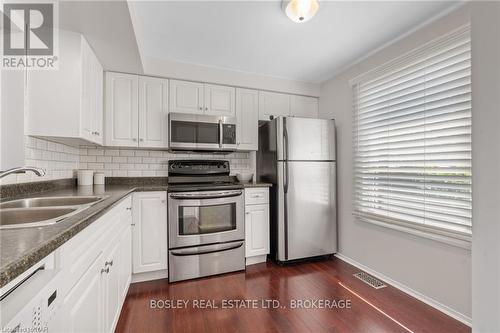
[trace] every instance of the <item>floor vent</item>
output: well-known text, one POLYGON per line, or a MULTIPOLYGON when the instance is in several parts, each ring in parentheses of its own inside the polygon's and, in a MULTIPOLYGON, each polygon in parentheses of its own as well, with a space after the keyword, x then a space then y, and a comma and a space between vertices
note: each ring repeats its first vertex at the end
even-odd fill
POLYGON ((386 287, 386 286, 383 282, 364 272, 354 273, 353 275, 360 280, 376 289, 380 289, 386 287))

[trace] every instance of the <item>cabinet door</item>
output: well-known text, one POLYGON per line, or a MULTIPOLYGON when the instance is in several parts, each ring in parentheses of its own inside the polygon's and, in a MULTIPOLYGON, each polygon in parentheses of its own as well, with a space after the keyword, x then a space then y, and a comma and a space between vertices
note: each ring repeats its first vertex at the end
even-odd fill
POLYGON ((133 194, 133 252, 133 273, 147 272, 159 270, 167 269, 167 219, 166 192, 139 192, 133 194))
POLYGON ((279 93, 260 91, 259 94, 259 120, 268 120, 271 115, 276 117, 281 115, 282 116, 290 116, 290 95, 279 93))
POLYGON ((93 106, 93 115, 92 120, 94 132, 94 137, 93 142, 102 145, 103 143, 103 120, 104 116, 103 111, 103 85, 104 75, 103 68, 96 56, 92 52, 93 66, 93 106))
POLYGON ((204 113, 208 115, 216 115, 231 116, 235 116, 235 88, 233 87, 215 85, 205 84, 204 95, 205 99, 204 108, 204 113))
POLYGON ((246 252, 245 256, 248 257, 269 254, 269 204, 263 204, 261 205, 245 205, 245 236, 246 252))
POLYGON ((120 243, 120 248, 121 262, 119 270, 120 272, 120 277, 119 281, 120 286, 119 288, 121 295, 121 300, 124 300, 130 284, 132 271, 132 241, 131 226, 132 220, 130 217, 127 221, 128 226, 121 236, 120 243))
POLYGON ((88 269, 64 299, 62 307, 62 313, 63 331, 68 333, 75 332, 99 332, 103 331, 103 283, 104 277, 101 272, 103 266, 102 253, 88 269))
POLYGON ((242 89, 237 88, 236 91, 236 106, 237 128, 237 150, 258 150, 258 116, 259 118, 258 109, 258 92, 254 90, 242 89))
POLYGON ((138 147, 138 76, 134 75, 118 73, 106 72, 106 79, 105 112, 105 145, 109 146, 138 147))
POLYGON ((168 148, 168 80, 158 78, 141 76, 139 79, 139 147, 150 148, 168 148))
POLYGON ((296 117, 318 118, 318 114, 319 110, 318 105, 318 99, 313 97, 299 96, 294 95, 291 96, 290 109, 290 115, 296 117))
POLYGON ((94 138, 93 120, 95 111, 94 110, 95 106, 92 87, 94 79, 94 74, 93 65, 91 57, 90 48, 84 38, 81 38, 81 47, 82 69, 82 89, 81 112, 80 116, 81 122, 80 124, 81 128, 81 137, 92 142, 94 138))
POLYGON ((111 332, 114 324, 118 319, 121 302, 120 279, 119 281, 120 273, 120 266, 124 264, 121 262, 120 247, 119 239, 115 238, 108 254, 106 257, 104 265, 106 271, 103 275, 104 281, 104 319, 103 323, 105 332, 111 332))
POLYGON ((170 105, 169 112, 188 113, 203 114, 204 100, 204 87, 203 83, 199 83, 186 81, 170 80, 170 99, 169 103, 170 105))

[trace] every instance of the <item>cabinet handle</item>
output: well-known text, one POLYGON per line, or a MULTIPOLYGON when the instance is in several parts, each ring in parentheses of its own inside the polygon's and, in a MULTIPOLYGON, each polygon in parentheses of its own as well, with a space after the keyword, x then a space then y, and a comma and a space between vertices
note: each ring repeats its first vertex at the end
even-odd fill
POLYGON ((131 223, 131 226, 135 226, 136 224, 135 223, 131 223))
POLYGON ((205 107, 205 111, 208 111, 208 107, 205 107))
POLYGON ((199 107, 199 110, 203 110, 203 107, 199 107))
POLYGON ((136 142, 138 140, 135 138, 133 138, 132 141, 136 142))
POLYGON ((99 136, 101 134, 97 131, 94 133, 99 136))
POLYGON ((131 211, 132 209, 132 207, 126 207, 126 211, 127 210, 131 211))
POLYGON ((249 212, 245 212, 246 215, 249 215, 251 213, 249 212))
POLYGON ((105 273, 109 273, 109 269, 110 270, 108 266, 106 269, 101 269, 101 274, 105 273))
MULTIPOLYGON (((109 265, 109 266, 113 266, 113 260, 109 261, 110 262, 106 261, 105 263, 105 267, 109 265)), ((109 268, 108 269, 109 271, 109 268)))
POLYGON ((142 142, 145 140, 142 138, 140 138, 139 141, 142 142))

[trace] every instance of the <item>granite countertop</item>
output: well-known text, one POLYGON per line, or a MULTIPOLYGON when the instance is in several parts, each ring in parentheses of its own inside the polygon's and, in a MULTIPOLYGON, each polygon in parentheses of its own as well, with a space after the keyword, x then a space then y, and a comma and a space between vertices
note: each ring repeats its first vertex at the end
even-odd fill
MULTIPOLYGON (((80 187, 74 186, 74 180, 54 186, 54 182, 44 182, 24 184, 20 186, 6 188, 2 189, 2 201, 21 198, 52 196, 105 196, 104 200, 100 201, 86 209, 55 224, 41 227, 10 229, 0 230, 0 287, 4 286, 18 276, 62 245, 105 213, 118 202, 129 194, 135 191, 167 191, 166 179, 145 179, 138 181, 132 179, 110 178, 106 185, 99 185, 80 187), (31 191, 37 193, 27 194, 31 191)), ((270 183, 257 183, 244 183, 244 188, 271 187, 270 183)))
POLYGON ((132 192, 137 191, 167 191, 167 186, 163 184, 131 184, 122 185, 99 185, 80 187, 72 186, 72 187, 47 191, 24 196, 26 198, 30 197, 90 195, 105 196, 105 199, 76 214, 65 219, 55 224, 41 227, 10 229, 0 230, 0 287, 4 286, 66 242, 101 216, 122 199, 132 192))

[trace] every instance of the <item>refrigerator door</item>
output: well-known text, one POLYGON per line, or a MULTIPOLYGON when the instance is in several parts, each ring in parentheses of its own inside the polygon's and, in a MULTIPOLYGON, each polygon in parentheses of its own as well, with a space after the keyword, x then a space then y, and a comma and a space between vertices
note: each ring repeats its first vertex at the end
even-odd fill
POLYGON ((333 161, 336 159, 335 140, 335 124, 333 120, 287 117, 280 117, 276 120, 277 132, 278 160, 315 161, 333 161))
POLYGON ((315 162, 294 161, 290 162, 278 162, 279 187, 278 204, 279 209, 278 220, 278 251, 277 260, 286 261, 335 253, 337 249, 336 192, 336 167, 335 162, 315 162))

